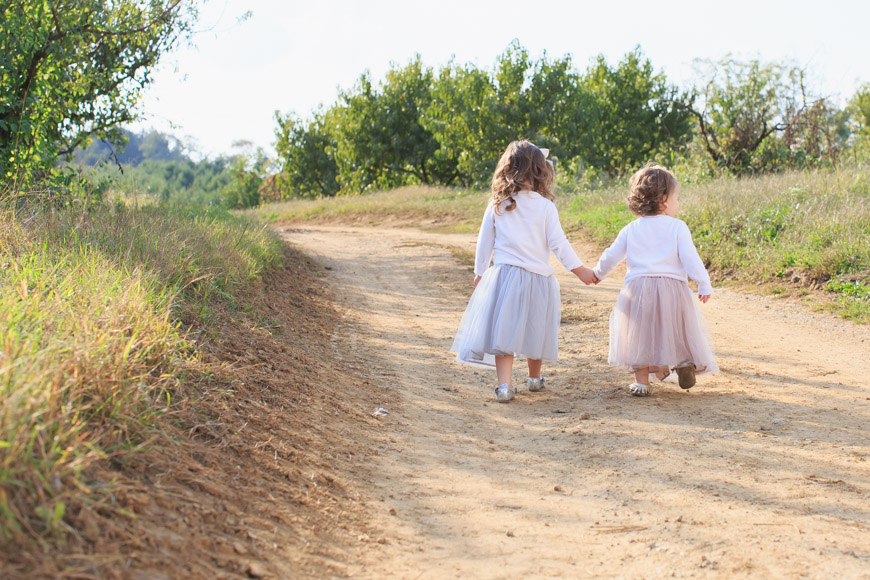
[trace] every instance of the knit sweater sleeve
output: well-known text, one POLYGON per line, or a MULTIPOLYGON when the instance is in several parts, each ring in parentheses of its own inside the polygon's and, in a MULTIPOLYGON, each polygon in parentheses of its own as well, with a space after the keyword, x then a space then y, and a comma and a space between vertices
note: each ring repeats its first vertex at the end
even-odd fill
POLYGON ((494 205, 490 203, 485 211, 479 232, 476 249, 474 274, 481 276, 489 266, 491 261, 495 243, 494 205))
POLYGON ((626 258, 627 248, 627 226, 619 232, 617 237, 611 245, 601 255, 596 266, 593 270, 596 277, 600 280, 605 279, 620 262, 626 258))
POLYGON ((697 251, 692 238, 691 233, 686 224, 681 222, 677 234, 677 243, 679 256, 680 260, 689 276, 698 283, 698 294, 703 295, 711 295, 713 291, 709 275, 697 251))
POLYGON ((557 209, 555 204, 551 204, 547 207, 546 216, 546 229, 547 241, 549 248, 566 269, 570 271, 582 266, 583 263, 573 249, 560 223, 557 209))

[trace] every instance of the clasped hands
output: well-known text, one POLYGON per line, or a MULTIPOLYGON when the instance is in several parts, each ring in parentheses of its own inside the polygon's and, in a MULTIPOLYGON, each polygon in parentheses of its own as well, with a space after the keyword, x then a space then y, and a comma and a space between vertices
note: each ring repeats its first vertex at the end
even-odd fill
POLYGON ((572 270, 571 271, 583 282, 587 285, 594 284, 598 284, 600 281, 595 274, 593 270, 585 266, 581 266, 572 270))

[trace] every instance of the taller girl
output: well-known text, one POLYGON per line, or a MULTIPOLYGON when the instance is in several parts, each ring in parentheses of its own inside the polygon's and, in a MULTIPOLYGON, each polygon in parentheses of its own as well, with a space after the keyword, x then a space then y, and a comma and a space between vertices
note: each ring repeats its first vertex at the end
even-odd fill
POLYGON ((547 152, 526 140, 511 142, 499 161, 492 182, 492 197, 483 217, 476 248, 474 291, 463 316, 451 350, 457 353, 457 360, 476 365, 495 366, 498 380, 495 395, 498 402, 507 402, 516 395, 511 379, 514 356, 522 355, 528 358, 528 389, 535 392, 543 388, 542 361, 558 359, 557 341, 561 312, 560 289, 549 260, 551 250, 563 265, 587 284, 597 282, 591 269, 585 267, 571 247, 560 224, 553 193, 554 173, 552 163, 546 159, 547 152))
POLYGON ((649 374, 656 374, 661 380, 673 369, 678 374, 680 387, 688 389, 695 385, 695 373, 714 373, 718 371, 708 327, 687 283, 687 275, 698 282, 698 299, 705 304, 713 291, 708 274, 697 252, 687 225, 675 217, 679 209, 679 184, 671 172, 658 164, 647 164, 630 178, 629 208, 638 218, 623 228, 611 246, 604 251, 594 271, 596 277, 602 281, 621 260, 627 259, 627 271, 623 286, 610 319, 610 342, 609 363, 633 372, 636 381, 629 385, 630 394, 647 397, 650 393, 649 374))

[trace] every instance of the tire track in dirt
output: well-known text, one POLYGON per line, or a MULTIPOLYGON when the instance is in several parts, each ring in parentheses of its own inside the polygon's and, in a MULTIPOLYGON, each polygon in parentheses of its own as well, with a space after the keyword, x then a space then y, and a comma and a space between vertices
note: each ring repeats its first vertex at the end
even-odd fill
MULTIPOLYGON (((332 340, 337 361, 383 391, 382 439, 367 468, 347 475, 365 489, 375 535, 361 537, 349 564, 348 575, 355 578, 490 578, 811 577, 870 578, 870 443, 870 391, 864 382, 870 374, 870 331, 781 301, 718 291, 704 310, 712 329, 722 372, 684 393, 674 384, 660 384, 648 400, 627 396, 628 376, 606 366, 608 316, 622 281, 620 271, 597 287, 584 287, 571 275, 557 269, 564 299, 559 362, 544 366, 549 385, 541 394, 522 391, 510 405, 499 405, 490 397, 494 376, 455 363, 448 350, 471 289, 472 272, 454 260, 450 247, 474 251, 474 236, 435 234, 406 229, 307 226, 281 234, 332 270, 329 274, 346 320, 332 340)), ((590 262, 598 256, 595 248, 577 244, 578 255, 590 262)), ((516 384, 524 384, 522 363, 513 374, 516 384)))

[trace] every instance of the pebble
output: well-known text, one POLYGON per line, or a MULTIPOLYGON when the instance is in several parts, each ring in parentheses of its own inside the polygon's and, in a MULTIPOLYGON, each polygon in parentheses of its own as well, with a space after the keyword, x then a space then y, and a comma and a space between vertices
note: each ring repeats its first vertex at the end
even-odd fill
POLYGON ((240 555, 248 555, 249 553, 248 549, 241 543, 237 541, 232 542, 232 546, 235 552, 240 555))
POLYGON ((257 562, 248 562, 245 572, 251 577, 256 578, 264 578, 269 575, 269 574, 265 567, 261 564, 257 562))

